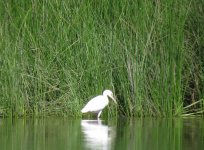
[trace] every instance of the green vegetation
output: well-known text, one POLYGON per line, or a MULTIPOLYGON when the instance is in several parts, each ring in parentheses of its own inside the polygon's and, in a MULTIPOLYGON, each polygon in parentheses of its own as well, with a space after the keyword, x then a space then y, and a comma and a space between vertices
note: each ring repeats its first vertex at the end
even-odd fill
POLYGON ((103 115, 114 115, 117 113, 127 116, 167 116, 196 115, 203 114, 204 108, 204 0, 157 0, 153 1, 143 0, 124 0, 120 1, 116 0, 109 1, 109 0, 100 1, 88 0, 84 1, 76 0, 52 0, 48 1, 38 0, 27 1, 23 0, 1 0, 0 5, 0 109, 0 114, 3 116, 50 115, 81 116, 80 110, 91 97, 101 93, 105 89, 112 89, 117 97, 119 105, 117 109, 112 105, 110 111, 105 111, 103 115))

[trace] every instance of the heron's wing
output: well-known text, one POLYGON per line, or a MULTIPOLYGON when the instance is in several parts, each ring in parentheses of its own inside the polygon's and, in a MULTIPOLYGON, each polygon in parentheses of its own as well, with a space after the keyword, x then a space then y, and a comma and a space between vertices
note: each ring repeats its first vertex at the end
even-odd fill
POLYGON ((98 96, 97 96, 90 100, 86 105, 81 111, 84 112, 95 111, 99 111, 103 109, 107 104, 106 99, 105 101, 104 96, 100 95, 98 96))

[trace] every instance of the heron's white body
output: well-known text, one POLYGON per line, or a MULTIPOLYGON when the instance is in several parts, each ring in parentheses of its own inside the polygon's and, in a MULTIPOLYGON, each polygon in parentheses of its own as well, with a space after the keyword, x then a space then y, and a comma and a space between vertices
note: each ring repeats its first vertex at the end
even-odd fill
POLYGON ((107 96, 100 95, 98 96, 97 96, 90 100, 87 104, 81 111, 83 113, 89 112, 93 112, 98 113, 102 110, 108 105, 109 101, 107 96))
POLYGON ((100 95, 95 97, 89 101, 86 105, 81 111, 83 113, 91 112, 99 114, 98 115, 97 117, 99 118, 101 114, 103 109, 108 105, 109 101, 108 97, 112 98, 116 104, 115 98, 114 100, 112 92, 109 90, 105 90, 103 93, 103 95, 100 95))

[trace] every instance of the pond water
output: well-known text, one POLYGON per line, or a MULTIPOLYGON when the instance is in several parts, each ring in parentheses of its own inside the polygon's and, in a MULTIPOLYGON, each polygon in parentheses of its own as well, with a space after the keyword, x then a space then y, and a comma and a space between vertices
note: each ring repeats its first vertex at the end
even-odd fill
POLYGON ((54 150, 58 149, 61 150, 78 150, 82 149, 93 150, 136 150, 163 150, 167 149, 172 150, 203 150, 204 146, 204 122, 202 118, 174 119, 136 118, 132 120, 131 119, 107 120, 74 120, 66 118, 45 118, 43 119, 0 119, 0 150, 54 150))

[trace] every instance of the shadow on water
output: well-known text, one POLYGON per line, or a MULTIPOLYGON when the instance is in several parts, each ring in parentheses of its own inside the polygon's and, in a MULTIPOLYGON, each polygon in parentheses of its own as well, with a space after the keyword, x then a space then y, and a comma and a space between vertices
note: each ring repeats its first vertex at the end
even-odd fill
POLYGON ((68 149, 72 150, 73 149, 81 149, 81 144, 78 139, 82 138, 81 137, 80 124, 80 120, 68 120, 64 118, 45 118, 43 119, 14 119, 16 120, 8 119, 0 119, 0 150, 53 150, 60 149, 58 150, 68 149))
POLYGON ((196 149, 203 149, 204 145, 204 123, 203 119, 196 118, 194 119, 183 119, 179 118, 175 119, 156 119, 138 119, 130 121, 118 121, 116 134, 117 133, 115 141, 116 141, 114 149, 120 150, 127 149, 142 149, 147 150, 145 149, 158 150, 168 149, 170 150, 175 149, 179 150, 183 149, 187 150, 196 149))
POLYGON ((84 140, 86 148, 95 150, 99 149, 106 150, 111 149, 111 145, 114 139, 114 130, 113 128, 108 126, 108 125, 103 124, 103 121, 101 120, 82 120, 81 123, 82 132, 84 136, 84 140))
POLYGON ((124 119, 116 121, 108 120, 109 121, 95 120, 74 120, 66 118, 46 118, 42 119, 18 119, 14 120, 10 119, 0 119, 0 150, 35 150, 33 149, 41 150, 53 150, 58 149, 62 150, 66 149, 75 150, 85 149, 90 150, 90 149, 99 150, 107 150, 111 149, 116 150, 146 149, 157 150, 175 149, 180 150, 203 149, 204 145, 204 121, 202 118, 174 119, 161 119, 149 118, 143 119, 139 118, 132 120, 124 119))

